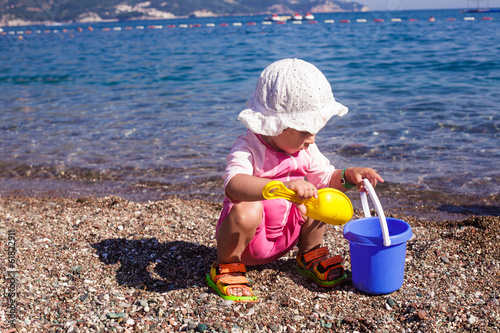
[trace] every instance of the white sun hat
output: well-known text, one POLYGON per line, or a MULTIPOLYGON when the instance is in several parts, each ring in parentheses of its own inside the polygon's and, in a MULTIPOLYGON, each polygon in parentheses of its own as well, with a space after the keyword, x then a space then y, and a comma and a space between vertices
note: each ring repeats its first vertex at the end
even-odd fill
POLYGON ((335 101, 330 84, 322 72, 313 65, 300 59, 285 59, 273 63, 263 70, 258 80, 256 88, 247 102, 248 108, 239 113, 238 120, 254 133, 270 136, 276 136, 282 133, 286 128, 290 128, 315 134, 324 127, 331 117, 335 115, 342 116, 348 112, 348 108, 335 101))

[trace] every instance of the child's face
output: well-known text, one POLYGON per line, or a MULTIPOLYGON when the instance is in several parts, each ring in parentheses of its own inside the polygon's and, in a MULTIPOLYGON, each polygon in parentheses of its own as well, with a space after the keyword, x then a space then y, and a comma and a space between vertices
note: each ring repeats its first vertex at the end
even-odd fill
POLYGON ((292 128, 288 128, 277 136, 271 137, 273 142, 275 146, 286 153, 293 154, 303 149, 305 149, 311 144, 315 142, 315 135, 305 131, 298 131, 292 128))

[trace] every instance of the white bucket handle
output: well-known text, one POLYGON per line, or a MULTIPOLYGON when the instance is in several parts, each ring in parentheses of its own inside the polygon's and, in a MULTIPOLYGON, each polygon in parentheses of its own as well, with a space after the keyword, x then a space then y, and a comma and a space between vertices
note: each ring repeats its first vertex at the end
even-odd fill
MULTIPOLYGON (((389 234, 386 219, 382 207, 373 187, 368 179, 363 179, 364 187, 368 192, 371 198, 377 212, 379 219, 381 227, 383 238, 383 242, 384 246, 390 246, 391 242, 389 234)), ((361 192, 361 201, 365 217, 371 217, 370 210, 368 204, 366 192, 361 192)))

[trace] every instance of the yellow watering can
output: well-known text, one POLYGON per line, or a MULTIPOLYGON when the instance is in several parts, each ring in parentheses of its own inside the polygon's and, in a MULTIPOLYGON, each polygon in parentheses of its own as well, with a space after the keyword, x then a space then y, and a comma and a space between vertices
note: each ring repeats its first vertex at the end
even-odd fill
POLYGON ((288 200, 296 203, 300 203, 305 205, 307 211, 305 215, 332 225, 342 225, 349 221, 353 215, 353 208, 351 202, 347 196, 342 192, 332 188, 326 188, 318 190, 318 198, 312 198, 305 200, 299 200, 297 197, 295 192, 289 189, 280 181, 272 181, 263 188, 263 196, 267 199, 274 199, 279 198, 288 200))

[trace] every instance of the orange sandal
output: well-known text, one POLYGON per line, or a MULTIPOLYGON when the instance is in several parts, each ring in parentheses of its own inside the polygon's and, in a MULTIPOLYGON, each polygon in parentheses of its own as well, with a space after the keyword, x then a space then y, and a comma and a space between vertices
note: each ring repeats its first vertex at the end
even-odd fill
POLYGON ((297 255, 296 259, 297 261, 297 268, 300 273, 312 279, 318 285, 324 287, 333 287, 341 284, 347 280, 347 275, 342 265, 343 259, 340 255, 330 257, 329 252, 327 247, 323 247, 309 251, 302 255, 297 255))
POLYGON ((218 264, 212 264, 210 274, 207 274, 206 278, 208 286, 212 288, 221 298, 238 302, 256 302, 257 298, 253 293, 249 283, 245 276, 246 268, 244 264, 240 263, 218 264), (249 296, 241 296, 229 295, 227 289, 237 287, 249 291, 251 295, 249 296))

